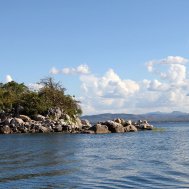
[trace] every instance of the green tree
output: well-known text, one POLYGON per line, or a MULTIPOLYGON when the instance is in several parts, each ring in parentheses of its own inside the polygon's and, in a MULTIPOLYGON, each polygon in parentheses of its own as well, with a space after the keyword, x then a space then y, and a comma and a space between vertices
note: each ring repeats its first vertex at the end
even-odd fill
POLYGON ((60 82, 55 82, 53 78, 49 77, 47 78, 43 79, 39 82, 41 83, 43 87, 38 91, 33 91, 29 90, 27 86, 23 85, 25 84, 23 83, 20 84, 13 81, 5 84, 0 83, 0 111, 4 111, 8 113, 12 113, 11 112, 15 115, 19 114, 19 111, 24 114, 29 115, 29 116, 37 114, 41 114, 45 115, 51 107, 52 108, 59 108, 65 113, 73 117, 75 116, 73 115, 80 115, 82 112, 81 108, 79 105, 80 102, 75 100, 74 97, 65 94, 66 89, 62 86, 60 82))
POLYGON ((79 105, 80 102, 75 100, 72 96, 68 95, 65 94, 65 90, 66 90, 61 84, 60 82, 55 82, 52 77, 47 77, 49 78, 42 79, 40 83, 41 84, 44 86, 39 92, 39 96, 44 99, 45 103, 46 101, 46 106, 49 108, 55 108, 59 107, 65 113, 71 116, 75 115, 79 115, 82 114, 82 111, 79 105))
POLYGON ((0 99, 1 105, 1 109, 7 112, 11 112, 14 109, 16 112, 20 103, 21 103, 22 97, 23 94, 28 92, 29 90, 23 83, 19 84, 13 81, 10 82, 5 84, 1 84, 0 87, 0 95, 1 101, 0 99))

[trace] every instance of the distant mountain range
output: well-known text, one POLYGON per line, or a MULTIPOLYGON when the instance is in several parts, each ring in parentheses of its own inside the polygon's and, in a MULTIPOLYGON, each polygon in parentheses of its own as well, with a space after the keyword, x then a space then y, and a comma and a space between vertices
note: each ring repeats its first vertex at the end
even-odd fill
POLYGON ((118 114, 113 114, 109 113, 94 115, 88 115, 80 117, 83 119, 86 119, 90 121, 91 123, 95 123, 101 121, 111 120, 117 118, 121 118, 123 119, 136 121, 139 120, 147 120, 153 122, 185 122, 189 121, 189 113, 186 113, 178 111, 174 111, 170 113, 156 112, 152 112, 144 114, 122 114, 124 113, 118 114))

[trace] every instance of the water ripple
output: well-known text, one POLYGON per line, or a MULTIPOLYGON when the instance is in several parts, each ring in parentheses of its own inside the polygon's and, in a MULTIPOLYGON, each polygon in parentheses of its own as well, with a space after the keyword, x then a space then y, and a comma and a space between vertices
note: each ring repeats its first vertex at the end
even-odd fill
POLYGON ((93 135, 66 135, 57 133, 49 135, 37 134, 39 135, 0 135, 0 188, 50 188, 79 188, 83 189, 94 188, 112 189, 129 188, 136 188, 165 189, 171 188, 175 189, 180 188, 189 188, 189 124, 166 124, 157 126, 166 128, 164 132, 142 132, 127 134, 93 135))

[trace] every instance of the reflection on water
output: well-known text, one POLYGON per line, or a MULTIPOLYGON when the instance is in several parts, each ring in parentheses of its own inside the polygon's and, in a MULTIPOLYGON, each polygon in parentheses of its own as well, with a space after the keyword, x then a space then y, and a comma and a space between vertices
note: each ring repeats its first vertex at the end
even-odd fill
POLYGON ((189 123, 178 124, 159 124, 158 127, 164 127, 165 131, 157 132, 149 131, 143 132, 119 134, 89 135, 48 134, 18 135, 0 135, 0 188, 189 188, 189 123))

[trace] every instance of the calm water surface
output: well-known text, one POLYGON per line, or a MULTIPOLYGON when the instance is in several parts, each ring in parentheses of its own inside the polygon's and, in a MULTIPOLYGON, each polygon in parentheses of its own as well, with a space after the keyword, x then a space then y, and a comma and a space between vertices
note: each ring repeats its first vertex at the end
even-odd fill
POLYGON ((148 131, 133 133, 96 135, 75 135, 56 133, 58 134, 34 134, 0 135, 0 188, 76 188, 136 188, 172 188, 189 188, 189 123, 166 123, 162 124, 154 124, 159 128, 165 128, 164 130, 158 131, 148 131))

